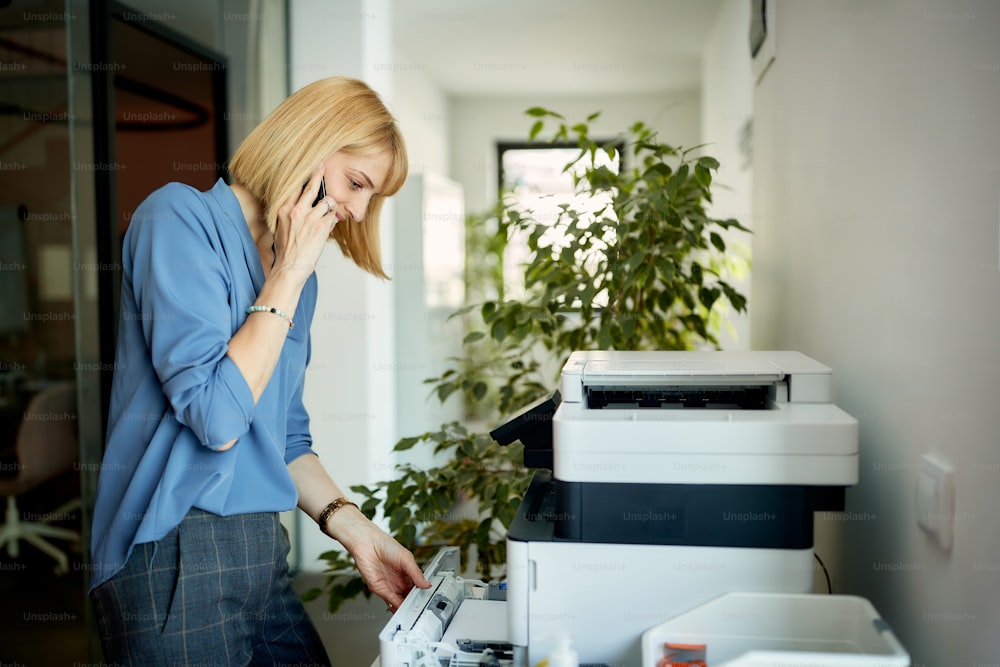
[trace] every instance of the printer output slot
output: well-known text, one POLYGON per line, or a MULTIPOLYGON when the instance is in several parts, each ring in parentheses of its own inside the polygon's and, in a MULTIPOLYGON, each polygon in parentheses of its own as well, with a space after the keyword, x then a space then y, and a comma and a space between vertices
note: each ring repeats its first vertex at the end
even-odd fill
POLYGON ((617 386, 585 387, 586 401, 588 409, 634 409, 638 408, 673 409, 688 409, 692 408, 719 409, 763 410, 768 408, 769 386, 764 385, 728 387, 708 386, 635 387, 617 386))

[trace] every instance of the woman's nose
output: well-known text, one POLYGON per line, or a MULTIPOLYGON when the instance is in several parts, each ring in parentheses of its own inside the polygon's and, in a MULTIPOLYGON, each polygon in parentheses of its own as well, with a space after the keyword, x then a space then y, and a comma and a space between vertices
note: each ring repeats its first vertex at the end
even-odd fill
POLYGON ((348 208, 352 220, 356 222, 363 221, 367 208, 371 198, 370 195, 359 193, 353 197, 348 208))

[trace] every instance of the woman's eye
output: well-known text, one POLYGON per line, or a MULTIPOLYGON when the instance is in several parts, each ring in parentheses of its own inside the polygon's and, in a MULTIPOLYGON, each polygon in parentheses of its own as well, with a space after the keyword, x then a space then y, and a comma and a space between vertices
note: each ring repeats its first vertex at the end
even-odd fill
POLYGON ((352 190, 358 190, 362 188, 361 184, 353 180, 350 180, 350 186, 352 190))

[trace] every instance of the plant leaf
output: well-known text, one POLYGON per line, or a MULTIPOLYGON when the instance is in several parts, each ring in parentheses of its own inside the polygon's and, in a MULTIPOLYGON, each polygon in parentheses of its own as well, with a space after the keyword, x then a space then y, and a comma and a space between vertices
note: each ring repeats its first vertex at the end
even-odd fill
POLYGON ((690 274, 692 283, 699 286, 703 284, 703 273, 701 265, 696 262, 692 263, 690 274))
POLYGON ((410 519, 411 515, 410 508, 403 506, 405 507, 400 507, 395 510, 390 518, 389 527, 390 531, 394 532, 401 528, 410 519))
POLYGON ((706 187, 711 185, 711 172, 699 162, 695 166, 695 176, 699 183, 706 187))
POLYGON ((477 382, 473 388, 473 395, 475 399, 481 401, 485 397, 488 390, 487 385, 483 382, 477 382))
POLYGON ((720 252, 725 252, 726 248, 725 242, 719 234, 715 232, 710 232, 710 239, 713 246, 720 252))
POLYGON ((419 442, 423 439, 419 437, 407 437, 399 440, 393 449, 393 451, 405 451, 410 449, 419 442))
POLYGON ((473 305, 469 305, 462 308, 452 313, 448 316, 448 320, 457 317, 461 316, 469 312, 476 307, 474 303, 473 305))
POLYGON ((538 119, 532 126, 529 133, 529 140, 533 141, 540 133, 544 127, 544 121, 538 119))
POLYGON ((416 527, 413 523, 409 523, 401 527, 399 537, 402 544, 410 549, 416 542, 416 527))

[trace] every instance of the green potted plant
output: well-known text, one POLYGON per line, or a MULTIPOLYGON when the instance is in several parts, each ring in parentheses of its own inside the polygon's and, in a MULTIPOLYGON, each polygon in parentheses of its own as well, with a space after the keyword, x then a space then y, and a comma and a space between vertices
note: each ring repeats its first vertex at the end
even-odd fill
MULTIPOLYGON (((467 330, 461 352, 443 375, 427 380, 440 402, 462 397, 469 419, 445 424, 438 430, 400 440, 394 451, 429 447, 436 463, 428 467, 400 463, 394 479, 351 489, 363 498, 362 511, 387 518, 389 531, 423 562, 445 545, 460 546, 464 562, 484 578, 501 577, 506 558, 505 534, 533 472, 523 467, 521 445, 499 447, 487 433, 502 418, 554 390, 559 366, 572 351, 590 349, 650 349, 677 350, 717 346, 724 308, 745 312, 746 299, 726 278, 724 267, 734 265, 724 235, 726 230, 748 231, 735 219, 717 219, 707 215, 705 205, 711 202, 713 175, 720 165, 714 158, 697 154, 701 147, 683 148, 660 142, 654 130, 638 121, 622 137, 604 145, 590 138, 590 125, 599 114, 571 126, 555 111, 536 107, 525 112, 534 119, 528 136, 534 141, 548 128, 552 142, 573 143, 580 151, 569 165, 578 192, 603 197, 599 208, 561 205, 556 220, 542 220, 505 196, 489 214, 475 217, 467 229, 477 262, 469 270, 472 303, 451 316, 467 330), (527 239, 529 258, 523 267, 524 295, 516 299, 505 296, 500 265, 512 233, 527 239), (625 169, 612 170, 597 158, 602 152, 612 156, 623 144, 625 169), (494 221, 494 229, 484 233, 486 219, 494 221)), ((305 594, 311 600, 326 591, 331 613, 347 599, 368 593, 347 554, 332 550, 323 555, 329 574, 325 587, 305 594)))

